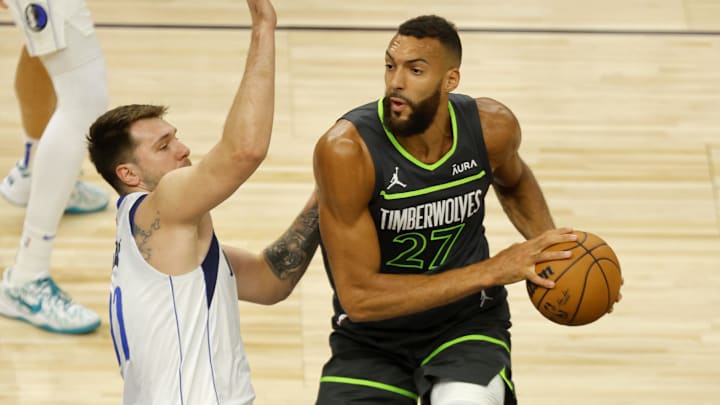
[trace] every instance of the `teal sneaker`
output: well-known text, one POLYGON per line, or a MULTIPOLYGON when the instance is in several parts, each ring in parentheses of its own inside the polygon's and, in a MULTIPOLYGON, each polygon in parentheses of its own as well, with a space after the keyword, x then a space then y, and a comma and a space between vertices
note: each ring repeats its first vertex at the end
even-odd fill
POLYGON ((27 167, 22 164, 22 161, 18 161, 16 164, 10 171, 0 184, 0 195, 9 202, 14 205, 21 206, 26 206, 28 202, 29 198, 31 182, 31 176, 27 169, 27 167))
POLYGON ((65 210, 65 213, 74 214, 85 214, 97 212, 104 210, 108 206, 109 200, 109 195, 105 190, 98 186, 78 180, 76 183, 65 210))
MULTIPOLYGON (((46 277, 25 284, 18 287, 10 287, 5 279, 0 284, 0 315, 15 319, 22 320, 47 331, 66 334, 83 334, 91 332, 98 328, 101 323, 99 316, 94 312, 75 302, 64 292, 60 289, 50 277, 46 277)), ((7 277, 7 269, 4 276, 7 277)))
MULTIPOLYGON (((105 190, 98 186, 78 180, 76 183, 66 206, 65 213, 72 214, 87 214, 101 211, 107 208, 109 201, 109 195, 105 190)), ((31 175, 21 161, 19 160, 0 184, 0 196, 12 204, 18 206, 27 206, 29 200, 31 185, 31 175)))

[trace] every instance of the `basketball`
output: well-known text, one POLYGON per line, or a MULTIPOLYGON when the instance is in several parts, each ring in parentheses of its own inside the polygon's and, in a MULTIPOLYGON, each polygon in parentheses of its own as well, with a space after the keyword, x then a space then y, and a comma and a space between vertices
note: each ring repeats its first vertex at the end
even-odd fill
POLYGON ((595 234, 576 230, 577 240, 573 242, 562 243, 550 246, 545 250, 567 250, 572 252, 572 256, 566 259, 536 263, 535 272, 542 277, 555 281, 555 287, 549 290, 527 280, 526 285, 529 296, 533 304, 544 317, 558 324, 573 326, 585 325, 595 321, 608 312, 618 297, 622 281, 620 264, 612 248, 602 239, 595 234))

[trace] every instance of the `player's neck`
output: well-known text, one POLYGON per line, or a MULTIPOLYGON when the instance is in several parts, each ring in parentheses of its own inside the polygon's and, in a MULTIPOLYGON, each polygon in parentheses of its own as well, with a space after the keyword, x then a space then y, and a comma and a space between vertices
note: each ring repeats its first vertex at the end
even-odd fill
POLYGON ((438 161, 449 151, 453 144, 453 137, 452 128, 449 115, 447 108, 439 110, 431 124, 423 133, 407 137, 398 138, 398 140, 405 150, 418 160, 426 164, 432 164, 438 161))

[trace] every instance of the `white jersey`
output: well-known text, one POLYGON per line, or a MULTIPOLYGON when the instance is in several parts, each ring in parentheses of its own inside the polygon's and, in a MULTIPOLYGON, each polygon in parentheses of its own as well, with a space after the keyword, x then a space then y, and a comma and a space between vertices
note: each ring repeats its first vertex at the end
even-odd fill
POLYGON ((146 193, 132 193, 121 199, 118 205, 116 246, 112 274, 110 305, 110 318, 111 334, 124 382, 123 404, 202 404, 251 404, 255 397, 250 381, 250 372, 240 333, 240 327, 237 290, 233 273, 214 234, 210 248, 202 264, 189 273, 178 276, 172 276, 159 272, 146 262, 137 247, 132 233, 135 208, 146 193))

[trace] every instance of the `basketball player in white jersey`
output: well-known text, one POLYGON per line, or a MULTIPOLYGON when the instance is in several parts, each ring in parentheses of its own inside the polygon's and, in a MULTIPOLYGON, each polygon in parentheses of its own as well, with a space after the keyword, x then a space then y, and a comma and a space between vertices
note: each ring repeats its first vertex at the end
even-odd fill
POLYGON ((22 234, 15 260, 4 272, 0 285, 0 315, 23 320, 46 330, 63 333, 85 333, 95 330, 101 323, 97 314, 75 302, 57 286, 50 276, 50 262, 57 228, 64 212, 85 213, 102 210, 108 205, 108 194, 102 188, 78 181, 81 165, 86 155, 84 139, 88 127, 99 114, 106 110, 108 101, 104 59, 88 9, 83 0, 0 0, 0 7, 8 8, 25 40, 16 71, 15 85, 26 141, 23 156, 0 183, 0 195, 13 204, 27 207, 22 234))
POLYGON ((210 210, 229 198, 252 174, 267 154, 273 122, 276 14, 269 0, 247 0, 252 18, 252 32, 244 75, 227 118, 221 139, 198 164, 192 166, 188 158, 190 150, 176 138, 176 129, 164 119, 165 107, 148 105, 129 105, 116 108, 102 115, 91 127, 88 138, 91 159, 100 173, 119 193, 116 244, 112 275, 110 306, 111 333, 124 382, 123 404, 250 404, 255 399, 241 336, 237 299, 266 304, 278 302, 290 293, 307 267, 318 245, 317 205, 313 196, 287 232, 258 255, 220 245, 215 236, 210 210))

